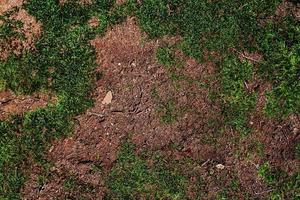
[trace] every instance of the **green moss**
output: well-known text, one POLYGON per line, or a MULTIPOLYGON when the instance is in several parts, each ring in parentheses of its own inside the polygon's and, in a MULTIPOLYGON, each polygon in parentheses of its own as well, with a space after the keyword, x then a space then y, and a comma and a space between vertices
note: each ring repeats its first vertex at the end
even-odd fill
POLYGON ((158 48, 156 54, 157 59, 160 64, 165 66, 169 68, 175 65, 176 63, 176 59, 174 53, 170 47, 160 47, 162 48, 158 48))
POLYGON ((0 122, 0 131, 1 135, 0 142, 0 199, 18 199, 20 196, 19 191, 25 179, 24 175, 21 172, 19 168, 19 164, 23 162, 24 156, 22 153, 22 145, 16 136, 14 131, 18 128, 12 123, 0 122))
POLYGON ((273 84, 273 88, 268 94, 268 100, 265 111, 268 115, 272 116, 281 115, 285 116, 292 113, 300 114, 300 83, 299 79, 300 67, 300 34, 299 23, 294 19, 288 17, 283 19, 280 23, 273 22, 269 23, 259 40, 264 57, 264 61, 260 67, 260 71, 263 76, 273 84))
POLYGON ((298 199, 300 196, 299 197, 300 191, 300 174, 296 172, 295 174, 289 175, 286 173, 280 170, 273 167, 267 162, 265 163, 259 167, 258 171, 258 175, 263 178, 263 179, 271 188, 271 192, 268 196, 268 199, 276 200, 291 199, 298 199))
POLYGON ((253 72, 253 67, 251 63, 245 62, 241 62, 234 56, 230 54, 222 63, 220 75, 221 77, 221 97, 223 101, 223 113, 225 117, 226 122, 230 125, 234 127, 239 131, 244 134, 248 133, 250 131, 247 127, 248 114, 255 105, 256 95, 251 93, 249 95, 246 91, 245 82, 251 79, 253 72))
POLYGON ((5 15, 1 16, 0 17, 0 40, 2 44, 3 44, 11 39, 15 38, 24 39, 24 34, 18 31, 23 25, 22 21, 10 19, 11 15, 16 11, 14 9, 13 12, 10 12, 5 15))
POLYGON ((175 170, 170 169, 162 162, 161 158, 156 160, 153 166, 149 166, 146 161, 142 156, 135 155, 134 150, 134 145, 125 142, 118 156, 117 162, 113 168, 107 180, 107 184, 110 190, 109 196, 112 198, 123 199, 137 199, 138 197, 143 198, 168 199, 182 199, 186 198, 185 193, 187 185, 187 181, 185 177, 181 175, 175 170))
POLYGON ((165 35, 173 33, 173 34, 176 33, 176 22, 174 22, 175 13, 170 13, 169 8, 170 10, 170 6, 174 6, 179 5, 179 0, 172 1, 166 0, 146 0, 140 5, 137 11, 137 15, 139 20, 140 25, 142 29, 149 33, 150 37, 156 37, 165 35))

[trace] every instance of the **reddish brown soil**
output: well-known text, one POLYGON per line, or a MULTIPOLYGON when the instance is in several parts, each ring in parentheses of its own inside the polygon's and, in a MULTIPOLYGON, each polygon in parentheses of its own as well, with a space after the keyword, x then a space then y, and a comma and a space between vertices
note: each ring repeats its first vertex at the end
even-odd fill
POLYGON ((92 16, 91 20, 90 18, 88 22, 89 26, 94 27, 98 27, 99 26, 99 22, 98 18, 94 16, 93 18, 92 16))
MULTIPOLYGON (((97 83, 94 95, 96 104, 83 115, 77 118, 78 122, 73 136, 64 140, 55 142, 49 152, 49 159, 54 162, 56 170, 75 174, 80 180, 99 188, 103 186, 103 177, 91 172, 92 163, 101 163, 104 168, 109 169, 111 165, 116 159, 119 148, 123 139, 130 136, 139 149, 162 150, 168 154, 176 155, 178 159, 187 156, 206 161, 208 159, 220 161, 222 157, 216 153, 216 149, 208 144, 202 144, 201 140, 209 134, 214 134, 214 129, 218 128, 217 124, 220 119, 219 108, 210 101, 207 94, 207 89, 198 87, 198 82, 207 80, 215 71, 213 64, 201 65, 192 59, 186 58, 184 80, 172 81, 170 77, 170 72, 156 62, 155 55, 156 48, 160 45, 160 41, 147 41, 133 19, 129 19, 124 23, 114 27, 103 37, 98 37, 90 43, 96 48, 98 67, 96 71, 104 75, 97 83), (162 116, 166 113, 164 106, 171 100, 175 103, 174 114, 175 121, 171 123, 162 123, 162 116), (108 91, 112 91, 113 99, 110 105, 103 105, 102 101, 108 91), (172 152, 168 150, 170 144, 178 144, 181 150, 172 152), (206 126, 209 122, 211 125, 206 126)), ((34 193, 24 192, 25 197, 29 195, 29 200, 34 194, 36 198, 51 195, 56 196, 59 194, 49 192, 53 186, 53 182, 58 182, 54 177, 38 194, 34 193)))
MULTIPOLYGON (((137 153, 142 150, 159 151, 165 155, 179 160, 188 157, 192 158, 200 163, 193 167, 188 194, 192 200, 198 191, 206 195, 203 199, 216 198, 216 194, 229 185, 236 179, 240 184, 234 196, 240 195, 241 200, 245 191, 253 197, 262 198, 268 193, 268 188, 257 174, 258 167, 264 162, 268 160, 277 167, 289 172, 295 171, 298 164, 292 149, 299 139, 299 117, 293 115, 288 121, 276 121, 265 118, 261 110, 265 102, 264 95, 269 85, 260 83, 254 76, 253 82, 247 84, 249 92, 258 91, 258 104, 256 110, 249 119, 249 124, 253 129, 253 133, 247 137, 243 137, 235 131, 228 127, 224 127, 219 103, 210 101, 208 87, 218 92, 218 81, 214 81, 217 68, 213 63, 198 64, 195 60, 184 56, 178 52, 183 62, 183 68, 168 69, 158 64, 155 57, 156 49, 166 41, 170 42, 180 40, 180 38, 167 38, 155 41, 148 41, 136 24, 135 19, 131 18, 124 23, 111 28, 104 37, 98 37, 90 42, 96 49, 98 66, 94 73, 101 73, 102 77, 97 83, 93 94, 95 101, 94 107, 90 109, 84 114, 76 118, 75 133, 70 137, 53 143, 48 153, 48 159, 55 165, 51 169, 51 175, 45 184, 38 186, 36 173, 32 174, 23 191, 24 199, 55 199, 76 198, 80 194, 66 191, 63 186, 66 177, 75 176, 81 184, 89 185, 95 189, 94 193, 87 194, 87 199, 102 199, 106 190, 104 184, 105 176, 116 159, 120 146, 125 138, 129 138, 137 147, 137 153), (167 112, 166 107, 171 101, 174 105, 169 123, 162 122, 167 112), (110 90, 113 96, 111 104, 102 104, 103 99, 110 90), (202 178, 206 184, 201 190, 194 185, 198 177, 202 178), (104 172, 98 173, 91 169, 96 164, 101 164, 104 172), (264 155, 257 148, 256 142, 262 143, 264 155), (217 168, 218 164, 222 165, 224 169, 217 168), (174 78, 173 74, 181 75, 174 78)), ((241 59, 262 59, 257 55, 251 55, 244 52, 241 59)))

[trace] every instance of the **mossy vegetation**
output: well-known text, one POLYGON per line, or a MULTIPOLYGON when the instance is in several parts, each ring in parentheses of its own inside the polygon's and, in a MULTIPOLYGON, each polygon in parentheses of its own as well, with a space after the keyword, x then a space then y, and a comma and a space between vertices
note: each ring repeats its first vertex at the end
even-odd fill
MULTIPOLYGON (((20 191, 32 163, 45 163, 44 153, 52 140, 66 136, 72 132, 73 118, 92 105, 90 94, 95 78, 92 73, 95 66, 95 53, 89 42, 96 34, 103 34, 108 26, 119 23, 129 15, 136 16, 140 26, 151 38, 175 35, 182 37, 182 42, 176 48, 200 62, 204 61, 204 52, 216 52, 209 59, 217 64, 221 89, 215 97, 223 103, 222 110, 226 123, 242 134, 248 134, 252 132, 247 125, 248 117, 256 102, 256 93, 247 93, 244 82, 250 81, 254 73, 272 84, 272 89, 267 95, 266 113, 270 116, 282 118, 291 114, 300 114, 300 24, 294 17, 287 16, 275 21, 267 18, 273 15, 281 0, 219 1, 172 0, 145 0, 141 3, 131 0, 117 7, 114 0, 95 0, 90 4, 83 4, 75 0, 71 0, 61 5, 57 0, 27 0, 23 7, 42 24, 42 35, 37 39, 34 50, 26 51, 19 55, 10 54, 6 60, 0 62, 0 90, 9 89, 18 94, 31 94, 42 91, 46 91, 57 96, 58 101, 44 108, 17 116, 12 116, 8 121, 0 121, 0 199, 20 199, 20 191), (258 52, 262 57, 262 61, 254 63, 240 60, 235 52, 258 52), (95 15, 99 21, 99 26, 94 28, 88 25, 88 20, 95 15)), ((161 199, 186 199, 186 177, 157 161, 156 168, 149 166, 144 158, 134 154, 133 145, 125 144, 120 153, 117 162, 110 173, 107 185, 110 190, 107 198, 132 199, 138 197, 161 199)), ((278 176, 271 172, 266 164, 259 169, 259 174, 272 186, 271 199, 283 199, 294 197, 299 188, 299 175, 290 176, 286 174, 278 176)), ((23 24, 8 18, 11 13, 5 13, 0 19, 0 41, 7 41, 12 38, 21 38, 24 36, 15 30, 23 24)), ((157 49, 157 58, 159 63, 169 68, 176 66, 177 60, 172 48, 167 46, 157 49)), ((176 121, 178 115, 173 101, 169 101, 163 108, 163 122, 168 123, 176 121)), ((174 79, 178 78, 179 74, 171 74, 174 79)), ((68 189, 74 181, 66 184, 68 189)), ((221 193, 220 199, 227 195, 221 193)))
MULTIPOLYGON (((112 1, 100 1, 88 6, 79 3, 75 1, 69 1, 61 6, 56 0, 40 1, 27 1, 23 7, 33 16, 43 24, 43 31, 41 36, 35 44, 35 50, 18 55, 11 54, 6 61, 0 62, 0 78, 4 85, 16 93, 30 94, 41 91, 47 91, 55 94, 59 98, 56 104, 50 104, 45 108, 30 112, 6 122, 1 122, 1 155, 4 154, 0 164, 1 184, 0 195, 1 199, 15 199, 19 197, 19 191, 25 176, 24 172, 31 161, 25 158, 32 158, 36 161, 41 163, 45 162, 43 153, 53 139, 65 136, 71 132, 73 123, 72 118, 82 112, 88 107, 92 105, 89 95, 92 87, 93 78, 91 73, 95 66, 95 59, 94 50, 88 42, 98 30, 94 30, 88 26, 87 22, 95 11, 108 19, 114 2, 112 1)), ((10 33, 9 37, 17 37, 10 33)))
POLYGON ((221 87, 222 93, 220 95, 223 100, 223 114, 227 123, 243 134, 248 134, 249 130, 247 126, 248 115, 255 105, 256 95, 252 93, 247 93, 245 86, 246 82, 251 80, 253 73, 253 65, 247 61, 241 62, 235 55, 231 55, 227 57, 222 61, 220 76, 222 89, 221 87))
POLYGON ((10 12, 5 15, 1 16, 0 17, 0 23, 1 21, 0 28, 0 38, 1 44, 3 44, 9 40, 11 38, 16 38, 14 37, 21 38, 21 40, 24 36, 25 35, 17 31, 17 29, 21 28, 23 24, 22 22, 17 20, 13 20, 9 18, 15 11, 14 12, 10 12))
POLYGON ((136 156, 134 150, 134 145, 126 142, 119 153, 117 163, 112 169, 107 182, 109 188, 111 192, 107 198, 118 199, 135 199, 139 198, 170 199, 182 199, 186 198, 185 192, 187 186, 187 182, 186 178, 174 169, 168 168, 167 164, 163 162, 163 157, 157 156, 159 157, 148 158, 147 154, 136 156), (147 159, 152 159, 151 167, 147 162, 147 159))
POLYGON ((264 179, 265 182, 272 188, 270 191, 269 199, 275 200, 280 199, 298 199, 300 196, 299 197, 300 191, 300 184, 299 180, 300 178, 300 174, 296 173, 290 176, 285 172, 284 172, 279 169, 277 169, 269 164, 270 163, 266 162, 262 165, 261 165, 258 171, 259 176, 264 179))
POLYGON ((272 83, 273 87, 272 91, 268 95, 268 102, 266 106, 266 113, 271 116, 277 115, 286 116, 291 113, 295 113, 299 114, 300 110, 300 94, 299 68, 300 62, 300 51, 299 42, 300 36, 299 21, 297 21, 293 18, 289 17, 284 17, 281 22, 275 22, 269 23, 263 31, 262 37, 259 40, 261 50, 264 56, 264 61, 260 67, 260 71, 264 77, 265 77, 272 83))

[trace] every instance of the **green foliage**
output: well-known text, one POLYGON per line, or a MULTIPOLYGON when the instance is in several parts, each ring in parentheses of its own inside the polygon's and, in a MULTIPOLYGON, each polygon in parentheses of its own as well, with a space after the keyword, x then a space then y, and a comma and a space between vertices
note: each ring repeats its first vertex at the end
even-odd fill
POLYGON ((220 1, 216 2, 212 1, 174 0, 144 0, 137 13, 141 27, 153 37, 178 34, 184 37, 182 47, 185 53, 200 60, 204 49, 215 50, 222 52, 227 51, 231 48, 239 48, 243 46, 254 47, 256 44, 250 44, 259 28, 258 23, 258 19, 265 17, 268 13, 272 12, 281 0, 272 1, 268 0, 260 1, 256 0, 246 1, 220 1))
POLYGON ((127 17, 135 14, 136 10, 137 10, 136 5, 136 1, 134 0, 129 0, 119 6, 116 7, 111 13, 109 18, 110 18, 111 25, 112 24, 114 24, 122 22, 127 17))
POLYGON ((300 160, 300 142, 298 142, 295 147, 295 153, 298 160, 300 160))
POLYGON ((16 139, 15 130, 18 128, 14 124, 10 123, 0 122, 0 199, 19 199, 19 191, 24 181, 24 177, 18 168, 18 164, 21 163, 25 156, 21 153, 22 151, 22 146, 17 137, 16 139))
POLYGON ((222 63, 220 75, 221 77, 221 97, 223 101, 223 113, 228 124, 233 126, 239 131, 244 134, 248 132, 247 125, 247 115, 255 105, 255 94, 248 94, 245 90, 245 82, 251 79, 253 72, 253 67, 251 63, 245 62, 241 62, 234 56, 230 54, 222 63))
POLYGON ((262 36, 259 41, 260 42, 261 50, 264 54, 264 61, 261 66, 260 69, 261 74, 269 80, 273 85, 273 89, 268 95, 268 101, 265 112, 271 116, 280 115, 287 115, 293 113, 300 113, 300 82, 299 78, 300 70, 300 24, 294 19, 287 17, 280 23, 269 23, 262 36))
POLYGON ((259 167, 258 171, 258 175, 262 178, 269 184, 270 184, 274 183, 276 178, 275 175, 277 174, 272 173, 270 164, 267 162, 265 163, 259 167))
POLYGON ((161 119, 161 122, 165 124, 176 122, 178 118, 185 110, 186 109, 180 108, 179 108, 175 101, 173 99, 163 100, 159 95, 155 89, 154 88, 151 95, 153 99, 157 102, 158 106, 158 107, 157 111, 161 119))
POLYGON ((258 175, 272 188, 272 192, 271 193, 268 197, 268 199, 274 200, 293 199, 298 199, 300 196, 300 176, 299 172, 291 175, 289 175, 282 171, 274 168, 267 162, 265 163, 259 167, 258 171, 258 175))
POLYGON ((157 59, 160 64, 165 66, 169 68, 175 65, 176 63, 176 59, 174 53, 170 47, 161 47, 157 49, 156 55, 157 59))
POLYGON ((153 166, 148 165, 144 157, 135 155, 134 150, 134 145, 125 142, 118 156, 118 159, 109 176, 107 182, 107 184, 111 192, 110 194, 109 194, 111 198, 124 199, 154 198, 157 199, 185 199, 185 190, 187 186, 185 177, 181 175, 177 172, 171 169, 168 169, 166 165, 162 162, 162 158, 157 159, 153 166))
POLYGON ((65 196, 65 199, 91 199, 90 194, 92 194, 96 192, 96 190, 95 186, 92 185, 84 182, 80 180, 77 176, 73 175, 66 175, 64 181, 63 185, 63 189, 67 192, 65 196))
POLYGON ((172 0, 174 1, 166 0, 146 0, 141 4, 137 12, 137 15, 139 19, 141 28, 147 32, 149 33, 150 37, 156 37, 165 35, 173 33, 176 33, 176 27, 175 12, 170 12, 169 8, 173 7, 175 8, 181 4, 179 4, 181 0, 172 0))
POLYGON ((174 122, 177 120, 178 116, 177 106, 173 100, 169 100, 164 104, 161 105, 159 109, 159 113, 161 114, 161 121, 166 124, 174 122))

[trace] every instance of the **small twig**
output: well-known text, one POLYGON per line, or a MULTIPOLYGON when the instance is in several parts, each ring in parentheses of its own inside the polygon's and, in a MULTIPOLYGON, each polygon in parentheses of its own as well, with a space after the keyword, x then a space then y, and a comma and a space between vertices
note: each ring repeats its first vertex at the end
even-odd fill
POLYGON ((270 189, 262 192, 256 193, 255 194, 255 195, 259 195, 267 193, 274 191, 274 189, 270 189))
POLYGON ((104 115, 99 113, 91 112, 87 112, 88 115, 92 115, 103 118, 106 116, 104 115))
POLYGON ((6 99, 4 100, 0 100, 0 105, 9 103, 9 102, 13 100, 14 99, 6 99))
POLYGON ((249 87, 246 81, 244 81, 244 84, 247 90, 249 89, 249 87))
POLYGON ((246 6, 249 4, 247 3, 239 7, 239 10, 241 10, 246 6))
POLYGON ((256 59, 255 59, 248 56, 241 52, 240 52, 234 48, 232 50, 234 51, 243 57, 254 62, 260 63, 259 62, 261 61, 256 59))
POLYGON ((208 160, 204 162, 201 166, 202 167, 206 165, 210 160, 209 158, 208 160))
POLYGON ((258 60, 245 55, 245 54, 239 52, 240 55, 245 58, 252 61, 259 63, 261 61, 258 60))
POLYGON ((253 161, 248 161, 256 167, 257 170, 259 167, 259 165, 254 163, 253 161))
POLYGON ((113 113, 123 113, 125 111, 123 109, 119 109, 116 108, 109 110, 113 113))

